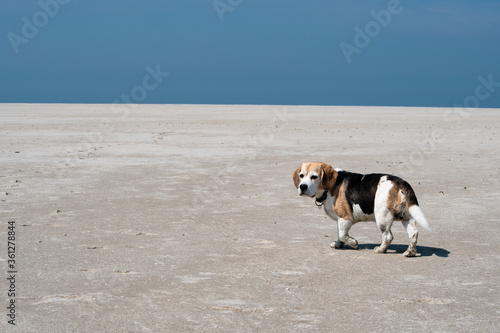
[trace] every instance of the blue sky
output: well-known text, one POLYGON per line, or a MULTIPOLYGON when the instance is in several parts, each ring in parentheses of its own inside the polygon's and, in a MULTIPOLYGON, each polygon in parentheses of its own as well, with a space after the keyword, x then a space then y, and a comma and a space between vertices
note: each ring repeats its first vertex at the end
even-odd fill
POLYGON ((470 106, 500 108, 500 1, 485 0, 465 1, 386 0, 382 1, 290 0, 138 0, 102 1, 88 0, 1 0, 0 8, 0 102, 81 103, 113 103, 127 95, 129 101, 144 103, 358 105, 451 107, 466 102, 470 106), (474 98, 477 88, 485 80, 491 84, 480 89, 481 98, 474 98), (157 70, 157 81, 151 74, 157 70))

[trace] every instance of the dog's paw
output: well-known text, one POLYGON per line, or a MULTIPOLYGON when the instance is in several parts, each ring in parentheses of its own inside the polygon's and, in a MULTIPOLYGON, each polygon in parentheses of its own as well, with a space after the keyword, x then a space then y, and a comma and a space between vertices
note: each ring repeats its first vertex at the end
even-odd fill
POLYGON ((416 253, 416 251, 414 251, 406 250, 403 254, 404 257, 415 257, 416 253))
POLYGON ((356 239, 352 238, 351 237, 348 241, 348 245, 352 248, 354 249, 358 249, 358 243, 356 239))
POLYGON ((386 249, 383 249, 379 246, 378 246, 374 248, 374 251, 377 253, 385 253, 386 251, 386 249))
POLYGON ((330 245, 333 248, 338 249, 343 248, 344 244, 344 242, 338 240, 336 241, 330 245))

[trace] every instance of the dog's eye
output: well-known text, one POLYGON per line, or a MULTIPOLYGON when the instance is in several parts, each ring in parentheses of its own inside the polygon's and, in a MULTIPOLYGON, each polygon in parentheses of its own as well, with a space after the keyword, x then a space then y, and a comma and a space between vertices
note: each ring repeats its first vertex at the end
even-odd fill
POLYGON ((302 178, 305 176, 302 174, 300 174, 299 177, 302 178))
POLYGON ((318 176, 316 175, 314 175, 310 177, 312 178, 310 179, 314 180, 318 178, 318 176))

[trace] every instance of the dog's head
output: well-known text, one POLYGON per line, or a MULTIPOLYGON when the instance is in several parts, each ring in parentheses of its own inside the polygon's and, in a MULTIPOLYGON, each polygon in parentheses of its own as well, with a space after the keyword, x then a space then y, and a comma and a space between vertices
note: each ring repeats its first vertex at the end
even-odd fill
POLYGON ((297 168, 293 174, 294 183, 298 191, 299 195, 305 195, 310 197, 321 196, 325 190, 330 191, 334 185, 337 177, 337 173, 332 166, 321 162, 308 162, 303 164, 298 168, 297 168))

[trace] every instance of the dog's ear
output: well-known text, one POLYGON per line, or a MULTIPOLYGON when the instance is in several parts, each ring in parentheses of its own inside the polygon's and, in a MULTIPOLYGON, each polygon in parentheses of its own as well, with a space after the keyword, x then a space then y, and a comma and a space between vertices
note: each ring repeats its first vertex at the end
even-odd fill
POLYGON ((327 164, 323 163, 321 167, 323 172, 322 174, 321 185, 323 189, 329 191, 334 187, 337 177, 337 171, 335 171, 333 167, 327 164))
POLYGON ((302 166, 302 165, 300 166, 294 171, 293 176, 294 183, 296 188, 298 188, 298 187, 300 183, 300 179, 299 174, 301 170, 302 166))

